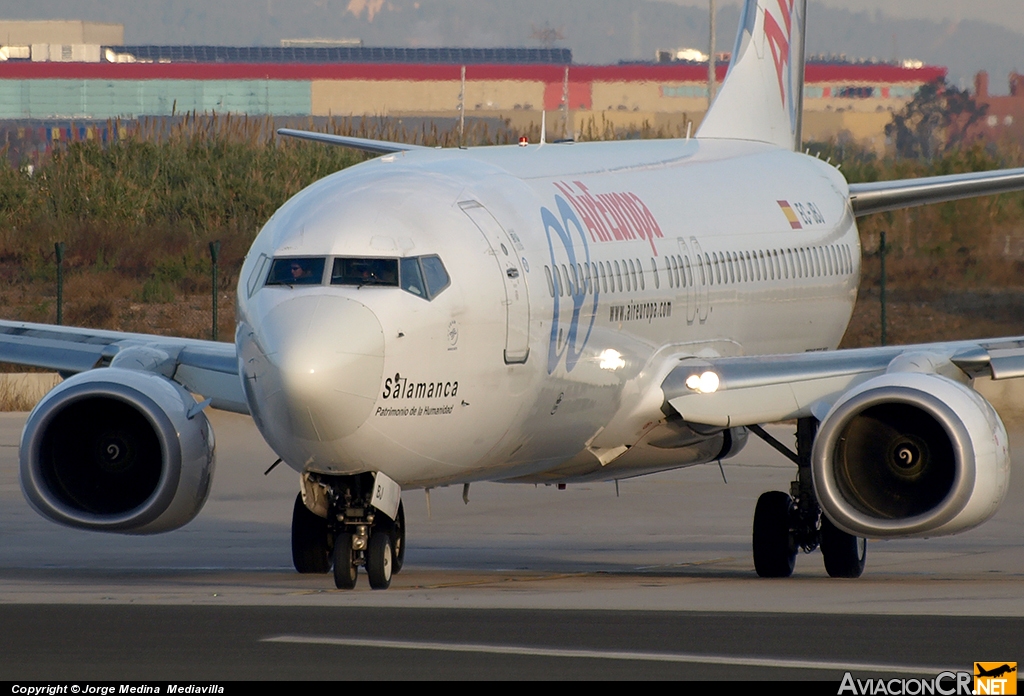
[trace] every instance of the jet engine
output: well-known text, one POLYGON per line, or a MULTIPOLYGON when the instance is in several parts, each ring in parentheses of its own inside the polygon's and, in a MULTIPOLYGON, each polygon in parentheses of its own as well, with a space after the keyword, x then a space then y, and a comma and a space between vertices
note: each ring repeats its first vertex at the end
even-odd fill
POLYGON ((1010 462, 1006 429, 992 406, 973 389, 946 377, 929 373, 894 372, 873 378, 842 396, 822 422, 813 449, 813 480, 820 506, 834 525, 856 536, 876 538, 930 537, 956 533, 983 523, 994 514, 1008 490, 1010 462))
POLYGON ((149 534, 177 529, 193 519, 203 506, 209 493, 215 463, 213 430, 192 395, 173 381, 151 372, 110 367, 77 374, 51 391, 30 414, 22 435, 20 454, 21 485, 28 502, 45 517, 69 527, 134 534, 149 534))

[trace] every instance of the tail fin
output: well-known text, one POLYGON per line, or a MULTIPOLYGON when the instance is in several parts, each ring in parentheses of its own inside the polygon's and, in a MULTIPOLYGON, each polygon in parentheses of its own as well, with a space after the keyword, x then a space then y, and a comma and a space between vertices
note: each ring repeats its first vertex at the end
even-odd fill
POLYGON ((728 74, 720 91, 697 133, 697 138, 724 138, 763 141, 794 150, 801 149, 804 75, 805 31, 807 0, 746 0, 728 74))

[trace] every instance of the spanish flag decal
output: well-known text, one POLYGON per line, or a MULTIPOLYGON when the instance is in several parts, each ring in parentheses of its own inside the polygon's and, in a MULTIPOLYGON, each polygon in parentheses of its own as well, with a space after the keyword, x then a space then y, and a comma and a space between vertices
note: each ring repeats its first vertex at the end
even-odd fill
POLYGON ((783 212, 787 218, 792 228, 796 230, 802 229, 802 226, 796 213, 787 201, 783 200, 779 200, 778 203, 783 212))

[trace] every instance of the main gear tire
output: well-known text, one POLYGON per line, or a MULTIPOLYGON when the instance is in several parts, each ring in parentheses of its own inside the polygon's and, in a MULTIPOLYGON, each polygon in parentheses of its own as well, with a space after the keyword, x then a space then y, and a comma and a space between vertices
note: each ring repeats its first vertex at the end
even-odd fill
POLYGON ((791 517, 792 500, 788 494, 775 491, 762 494, 756 505, 753 523, 753 556, 755 568, 758 576, 768 578, 790 577, 794 571, 797 548, 790 521, 791 517))
POLYGON ((839 529, 823 514, 821 522, 821 532, 820 547, 823 557, 826 570, 830 577, 837 578, 859 578, 864 571, 866 560, 867 539, 852 535, 839 529))
POLYGON ((305 574, 326 574, 332 569, 332 548, 330 531, 326 519, 320 517, 306 508, 300 492, 295 499, 291 529, 291 544, 293 564, 297 572, 305 574))

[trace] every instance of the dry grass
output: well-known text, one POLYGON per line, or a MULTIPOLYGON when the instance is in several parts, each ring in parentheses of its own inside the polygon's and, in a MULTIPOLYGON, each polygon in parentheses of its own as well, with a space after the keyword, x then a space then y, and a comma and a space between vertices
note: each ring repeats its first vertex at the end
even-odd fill
POLYGON ((19 373, 17 374, 0 374, 0 411, 7 412, 21 412, 30 411, 44 395, 60 382, 60 378, 56 375, 51 373, 19 373))
MULTIPOLYGON (((210 336, 210 241, 221 240, 220 285, 220 340, 232 339, 234 289, 241 262, 260 226, 286 199, 311 182, 366 158, 359 152, 276 137, 271 119, 188 115, 185 119, 146 119, 112 145, 78 141, 60 149, 32 175, 0 164, 0 318, 53 323, 56 317, 54 241, 66 242, 65 324, 206 338, 210 336)), ((874 345, 878 340, 878 237, 885 230, 889 242, 890 341, 895 343, 1021 333, 1024 312, 969 303, 966 310, 948 299, 952 293, 1024 293, 1024 194, 1010 194, 876 215, 860 220, 864 250, 862 293, 844 346, 874 345)), ((928 162, 882 159, 839 142, 811 147, 838 164, 851 182, 934 175, 1024 165, 1024 153, 1011 146, 996 152, 975 147, 928 162)), ((334 119, 323 129, 345 135, 445 146, 459 144, 458 130, 424 122, 412 128, 390 119, 334 119)), ((585 123, 577 135, 581 140, 676 137, 684 133, 659 130, 645 124, 633 133, 619 130, 603 118, 585 123)), ((486 122, 468 121, 463 143, 497 144, 514 142, 521 133, 486 122)), ((539 138, 539 123, 524 133, 534 141, 539 138)))

